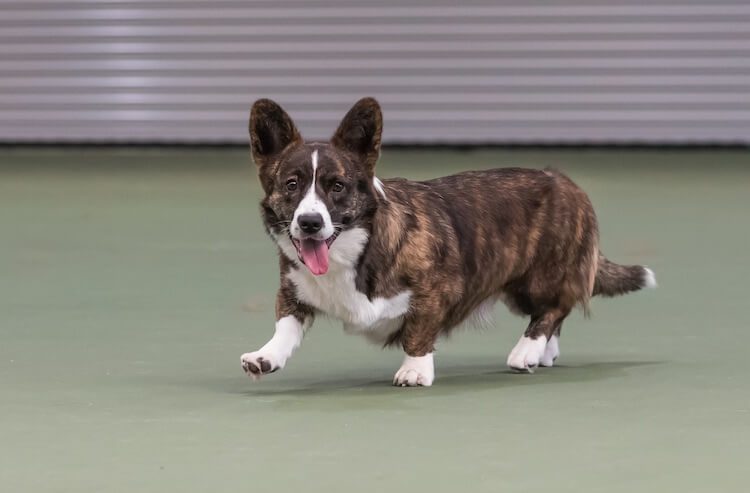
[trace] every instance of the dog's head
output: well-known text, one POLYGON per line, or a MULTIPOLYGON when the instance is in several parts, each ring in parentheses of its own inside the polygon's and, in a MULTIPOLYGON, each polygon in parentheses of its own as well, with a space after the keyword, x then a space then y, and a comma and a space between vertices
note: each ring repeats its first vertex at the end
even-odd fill
POLYGON ((257 100, 251 110, 249 125, 252 156, 258 168, 259 178, 265 194, 261 207, 266 228, 280 246, 292 244, 300 261, 315 275, 326 274, 329 266, 329 253, 339 235, 354 228, 367 228, 378 202, 382 189, 374 174, 376 162, 379 156, 382 127, 382 116, 379 104, 373 98, 364 98, 357 102, 346 115, 328 143, 305 143, 289 115, 276 103, 267 99, 257 100))

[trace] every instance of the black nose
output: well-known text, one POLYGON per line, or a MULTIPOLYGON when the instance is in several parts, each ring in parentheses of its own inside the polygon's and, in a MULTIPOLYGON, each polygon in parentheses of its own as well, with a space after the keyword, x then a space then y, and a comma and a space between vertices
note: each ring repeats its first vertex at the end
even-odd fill
POLYGON ((323 226, 323 216, 319 213, 310 213, 308 214, 303 214, 298 217, 298 222, 300 227, 304 233, 311 234, 317 233, 323 226))

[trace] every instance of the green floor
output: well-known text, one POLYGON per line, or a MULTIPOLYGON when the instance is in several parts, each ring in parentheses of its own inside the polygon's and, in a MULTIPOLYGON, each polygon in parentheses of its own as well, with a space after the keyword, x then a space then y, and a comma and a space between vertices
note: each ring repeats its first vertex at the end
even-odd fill
POLYGON ((384 151, 379 175, 418 178, 493 165, 558 166, 588 190, 600 217, 603 251, 615 261, 644 263, 655 269, 661 288, 613 300, 595 300, 590 321, 576 313, 565 325, 560 366, 524 376, 507 373, 503 361, 526 324, 498 306, 495 329, 462 331, 438 347, 436 385, 428 389, 394 389, 388 384, 402 357, 345 334, 336 323, 320 320, 284 371, 255 384, 240 371, 239 354, 259 348, 271 334, 277 273, 274 248, 263 232, 257 211, 259 187, 245 150, 4 150, 0 150, 0 485, 2 492, 381 492, 533 492, 704 492, 745 491, 750 453, 750 288, 750 154, 737 151, 384 151))

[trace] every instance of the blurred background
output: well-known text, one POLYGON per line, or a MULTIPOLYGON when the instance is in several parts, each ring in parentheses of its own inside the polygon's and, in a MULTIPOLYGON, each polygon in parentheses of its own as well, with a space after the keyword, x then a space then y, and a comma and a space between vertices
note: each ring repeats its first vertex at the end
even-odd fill
POLYGON ((292 113, 309 139, 327 138, 347 107, 365 94, 379 98, 386 113, 385 142, 415 144, 600 143, 749 143, 750 129, 750 4, 742 0, 673 0, 625 2, 580 0, 516 1, 383 0, 376 2, 329 0, 0 0, 0 142, 54 142, 243 143, 247 140, 245 122, 250 103, 261 96, 276 99, 292 113))
POLYGON ((41 492, 387 491, 476 492, 745 492, 750 419, 748 294, 750 227, 750 7, 749 1, 435 0, 0 0, 0 491, 41 492), (593 300, 590 320, 577 313, 566 319, 557 366, 527 376, 507 373, 504 360, 527 324, 500 305, 486 330, 465 330, 440 343, 436 357, 437 382, 429 389, 393 389, 389 384, 402 356, 344 335, 338 322, 320 317, 287 368, 253 384, 240 369, 239 356, 262 346, 273 332, 278 255, 257 214, 262 194, 247 147, 248 108, 259 97, 273 97, 289 111, 308 139, 327 139, 351 104, 363 96, 376 96, 384 106, 384 147, 377 175, 418 179, 498 166, 557 167, 588 192, 599 217, 602 251, 617 263, 649 265, 661 287, 617 300, 593 300))

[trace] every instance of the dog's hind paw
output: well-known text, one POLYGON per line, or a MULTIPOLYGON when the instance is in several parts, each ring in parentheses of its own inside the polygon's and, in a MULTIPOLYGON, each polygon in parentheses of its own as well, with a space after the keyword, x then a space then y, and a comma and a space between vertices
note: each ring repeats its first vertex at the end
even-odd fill
POLYGON ((552 367, 554 363, 560 354, 559 345, 559 336, 553 335, 548 341, 543 355, 539 362, 540 366, 545 367, 552 367))
POLYGON ((547 344, 546 337, 542 336, 535 339, 529 337, 523 336, 512 350, 507 359, 507 365, 512 369, 521 372, 533 373, 534 369, 538 366, 544 357, 547 344))

